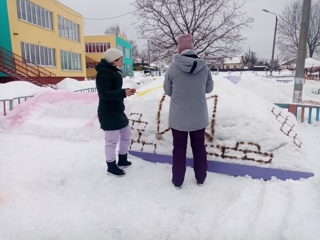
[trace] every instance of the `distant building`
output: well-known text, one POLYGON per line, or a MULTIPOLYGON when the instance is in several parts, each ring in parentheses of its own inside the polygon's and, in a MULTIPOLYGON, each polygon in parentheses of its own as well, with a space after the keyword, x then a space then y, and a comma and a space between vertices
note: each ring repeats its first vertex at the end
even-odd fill
POLYGON ((232 57, 224 58, 224 61, 222 67, 223 65, 223 69, 231 69, 229 70, 236 69, 244 69, 244 60, 243 56, 238 56, 236 57, 232 57))
POLYGON ((1 59, 5 59, 0 66, 0 82, 5 82, 14 80, 37 81, 44 83, 55 84, 65 78, 68 77, 80 80, 84 80, 86 73, 84 48, 83 19, 82 15, 76 12, 55 0, 48 1, 38 0, 0 0, 0 14, 1 18, 0 25, 1 32, 0 43, 0 49, 1 59))
MULTIPOLYGON (((305 69, 315 68, 319 68, 320 66, 320 61, 316 59, 310 57, 305 59, 305 69)), ((284 69, 295 69, 296 67, 297 61, 296 57, 295 59, 288 61, 280 65, 284 69)))
POLYGON ((281 68, 284 69, 291 69, 295 68, 297 59, 295 58, 296 59, 289 60, 281 64, 281 68))
POLYGON ((123 70, 126 75, 132 76, 133 74, 132 48, 132 46, 124 36, 119 34, 115 35, 88 35, 84 36, 85 45, 86 65, 86 74, 87 78, 95 78, 96 74, 95 66, 97 65, 104 56, 105 51, 110 48, 116 48, 122 51, 124 56, 123 59, 124 65, 123 70))

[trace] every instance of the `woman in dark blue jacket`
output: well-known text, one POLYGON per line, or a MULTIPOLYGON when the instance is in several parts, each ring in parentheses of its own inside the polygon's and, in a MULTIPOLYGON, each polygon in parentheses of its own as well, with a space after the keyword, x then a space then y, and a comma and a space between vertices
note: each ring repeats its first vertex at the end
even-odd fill
POLYGON ((123 176, 126 172, 118 167, 126 167, 132 165, 127 159, 127 154, 131 139, 131 131, 128 119, 124 111, 125 110, 124 99, 125 98, 134 94, 134 89, 122 89, 123 81, 120 68, 123 66, 123 54, 119 49, 111 48, 104 53, 104 57, 96 67, 97 72, 96 83, 99 97, 98 116, 101 128, 105 131, 105 151, 106 161, 108 168, 108 173, 119 176, 123 176), (118 166, 116 163, 116 147, 119 141, 118 166))

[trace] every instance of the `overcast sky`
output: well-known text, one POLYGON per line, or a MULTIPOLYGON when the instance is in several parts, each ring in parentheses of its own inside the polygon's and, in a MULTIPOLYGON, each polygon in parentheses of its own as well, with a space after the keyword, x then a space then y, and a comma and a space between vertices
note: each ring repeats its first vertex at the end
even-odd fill
MULTIPOLYGON (((140 51, 141 50, 146 47, 146 40, 140 40, 138 35, 136 33, 135 27, 132 23, 133 14, 130 14, 122 17, 109 20, 90 20, 86 18, 98 19, 109 18, 120 16, 135 10, 132 4, 133 0, 90 0, 58 0, 68 7, 83 15, 84 19, 84 34, 104 34, 105 29, 115 24, 119 25, 122 31, 126 33, 129 39, 136 40, 140 51)), ((243 10, 247 12, 248 16, 252 17, 255 20, 250 29, 243 31, 243 34, 248 40, 242 45, 243 53, 248 52, 250 46, 250 50, 256 52, 258 58, 270 59, 271 57, 274 32, 275 22, 275 16, 269 13, 263 12, 262 9, 266 9, 279 15, 286 4, 290 3, 290 0, 247 0, 243 10)), ((277 48, 275 51, 275 58, 277 58, 278 54, 277 48)))

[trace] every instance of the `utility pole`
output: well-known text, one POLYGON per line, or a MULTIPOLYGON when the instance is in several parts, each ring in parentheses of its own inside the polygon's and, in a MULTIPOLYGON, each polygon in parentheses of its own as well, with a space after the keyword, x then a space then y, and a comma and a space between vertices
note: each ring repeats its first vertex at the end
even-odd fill
POLYGON ((270 77, 272 77, 272 74, 274 66, 274 55, 276 40, 277 24, 278 21, 277 14, 276 14, 265 9, 263 9, 263 11, 274 15, 276 16, 275 26, 274 33, 273 45, 272 50, 272 55, 270 65, 270 77))
POLYGON ((276 17, 275 26, 274 33, 273 46, 272 51, 271 66, 270 71, 270 75, 271 77, 273 72, 274 66, 274 55, 275 49, 276 39, 277 25, 278 19, 276 14, 276 17))
POLYGON ((150 61, 150 50, 149 39, 148 41, 148 57, 149 71, 150 76, 151 74, 150 61))
POLYGON ((253 62, 252 55, 250 50, 250 46, 249 49, 249 55, 248 64, 247 62, 248 67, 254 67, 253 66, 253 62), (251 66, 250 65, 251 62, 251 66))
POLYGON ((309 28, 310 13, 311 5, 311 0, 303 0, 302 14, 300 32, 299 38, 298 51, 296 69, 294 84, 293 99, 293 103, 301 103, 302 101, 302 95, 304 79, 304 75, 305 61, 307 48, 307 39, 309 28))

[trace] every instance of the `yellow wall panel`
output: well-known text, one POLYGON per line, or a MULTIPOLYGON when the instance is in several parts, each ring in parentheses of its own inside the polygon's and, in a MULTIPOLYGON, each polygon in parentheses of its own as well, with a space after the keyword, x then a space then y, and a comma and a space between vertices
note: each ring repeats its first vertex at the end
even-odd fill
POLYGON ((52 12, 53 30, 46 29, 25 21, 18 19, 16 1, 14 0, 8 0, 8 11, 11 35, 12 37, 12 51, 21 56, 21 42, 29 43, 43 46, 55 49, 56 59, 56 67, 43 67, 52 72, 58 76, 73 77, 85 77, 86 73, 85 60, 85 55, 83 25, 83 20, 82 15, 54 0, 32 0, 31 2, 51 12, 52 12), (79 25, 79 32, 80 42, 75 41, 65 38, 59 36, 58 29, 58 16, 60 16, 79 25), (81 63, 82 71, 65 71, 61 70, 60 50, 68 51, 81 54, 81 63))
MULTIPOLYGON (((110 48, 116 48, 116 40, 115 35, 85 35, 84 38, 85 43, 110 43, 110 48)), ((103 53, 86 53, 86 57, 87 56, 99 62, 100 62, 101 58, 103 58, 103 53)))
POLYGON ((96 70, 92 68, 89 68, 86 70, 87 74, 86 72, 86 77, 89 79, 95 79, 97 74, 97 71, 96 70))

